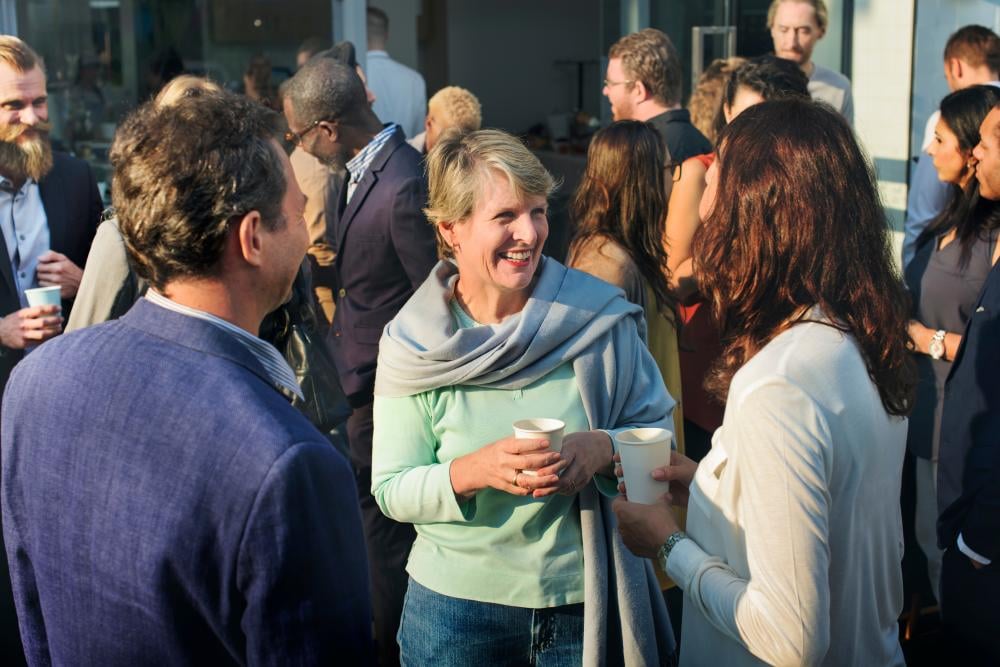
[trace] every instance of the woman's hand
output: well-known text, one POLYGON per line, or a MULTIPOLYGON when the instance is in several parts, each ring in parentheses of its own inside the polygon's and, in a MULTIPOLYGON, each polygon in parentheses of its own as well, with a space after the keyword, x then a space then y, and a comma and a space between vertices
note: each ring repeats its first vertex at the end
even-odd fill
POLYGON ((916 320, 909 320, 908 327, 908 334, 912 342, 913 347, 916 352, 924 354, 928 353, 930 339, 933 336, 934 332, 916 320))
POLYGON ((613 503, 613 509, 617 518, 619 530, 624 543, 631 552, 639 557, 652 558, 656 557, 659 548, 671 534, 680 529, 670 507, 670 494, 664 494, 657 503, 649 505, 629 502, 624 496, 619 496, 613 503))
MULTIPOLYGON (((670 494, 673 506, 684 507, 688 506, 689 489, 698 465, 695 461, 676 451, 671 451, 670 465, 654 469, 650 476, 659 481, 668 481, 672 485, 670 494)), ((620 479, 624 477, 619 454, 615 454, 614 458, 615 464, 615 476, 620 479)), ((623 481, 618 484, 619 492, 627 495, 627 490, 623 481)))
POLYGON ((549 441, 542 439, 519 439, 509 436, 452 461, 450 473, 453 490, 460 499, 469 499, 485 488, 493 488, 513 495, 524 496, 538 490, 556 491, 559 478, 556 473, 561 461, 560 453, 549 450, 549 441), (538 476, 523 473, 524 469, 538 470, 538 476))
POLYGON ((558 475, 556 487, 536 490, 533 497, 540 498, 557 492, 565 495, 572 495, 578 492, 588 484, 595 474, 602 473, 610 477, 612 473, 612 444, 609 435, 602 431, 585 431, 566 435, 563 440, 560 463, 538 471, 539 475, 552 473, 558 475))

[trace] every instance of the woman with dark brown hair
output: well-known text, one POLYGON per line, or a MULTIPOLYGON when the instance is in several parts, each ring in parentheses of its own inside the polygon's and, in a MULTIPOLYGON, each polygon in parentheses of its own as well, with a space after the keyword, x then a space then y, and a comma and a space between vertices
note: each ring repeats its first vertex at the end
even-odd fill
POLYGON ((800 99, 761 103, 746 110, 723 131, 701 209, 705 222, 695 239, 695 274, 720 322, 726 347, 709 383, 717 394, 726 396, 727 411, 707 457, 698 464, 679 456, 653 476, 674 482, 661 504, 645 506, 616 500, 616 510, 625 544, 638 555, 657 555, 685 593, 682 665, 818 664, 903 665, 896 620, 902 607, 902 525, 898 499, 907 423, 916 378, 907 348, 905 297, 892 265, 887 229, 873 171, 845 119, 828 107, 800 99), (678 529, 668 501, 687 506, 687 535, 678 529))
MULTIPOLYGON (((575 231, 569 250, 567 262, 569 266, 591 274, 623 289, 627 299, 643 308, 647 325, 647 344, 671 396, 679 397, 681 391, 673 297, 670 290, 666 251, 662 241, 665 229, 666 199, 665 184, 670 185, 670 175, 665 162, 665 148, 659 135, 648 123, 627 120, 614 123, 595 134, 588 149, 587 164, 583 178, 575 193, 571 208, 575 231)), ((676 437, 678 450, 683 452, 683 434, 679 428, 676 437)), ((675 424, 682 424, 679 404, 674 411, 675 424)))

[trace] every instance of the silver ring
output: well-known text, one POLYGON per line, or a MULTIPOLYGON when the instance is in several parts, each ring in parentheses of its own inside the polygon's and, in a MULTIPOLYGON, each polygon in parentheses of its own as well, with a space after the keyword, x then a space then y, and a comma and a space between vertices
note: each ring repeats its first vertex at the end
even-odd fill
POLYGON ((517 470, 513 471, 515 472, 514 478, 512 482, 512 484, 518 487, 521 487, 518 483, 518 479, 521 471, 517 470))

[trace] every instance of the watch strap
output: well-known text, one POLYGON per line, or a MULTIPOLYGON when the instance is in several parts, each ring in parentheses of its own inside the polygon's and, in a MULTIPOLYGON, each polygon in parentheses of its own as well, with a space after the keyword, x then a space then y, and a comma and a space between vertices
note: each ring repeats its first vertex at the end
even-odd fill
POLYGON ((664 572, 667 570, 667 561, 671 552, 678 542, 688 537, 683 530, 677 530, 669 536, 659 548, 657 552, 658 560, 664 572))

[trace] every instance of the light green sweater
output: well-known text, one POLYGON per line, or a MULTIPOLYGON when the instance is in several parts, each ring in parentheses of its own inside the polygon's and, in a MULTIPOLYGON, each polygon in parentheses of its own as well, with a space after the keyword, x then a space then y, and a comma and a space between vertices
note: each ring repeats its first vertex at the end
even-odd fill
POLYGON ((485 488, 472 499, 459 504, 451 487, 450 461, 512 434, 514 420, 536 417, 556 417, 566 422, 566 433, 590 430, 571 364, 567 363, 522 390, 502 390, 467 386, 447 387, 401 398, 375 397, 374 418, 372 492, 382 511, 395 520, 415 524, 417 535, 406 569, 419 584, 443 595, 519 607, 542 608, 584 602, 584 590, 579 513, 575 498, 556 494, 543 499, 524 498, 485 488))

